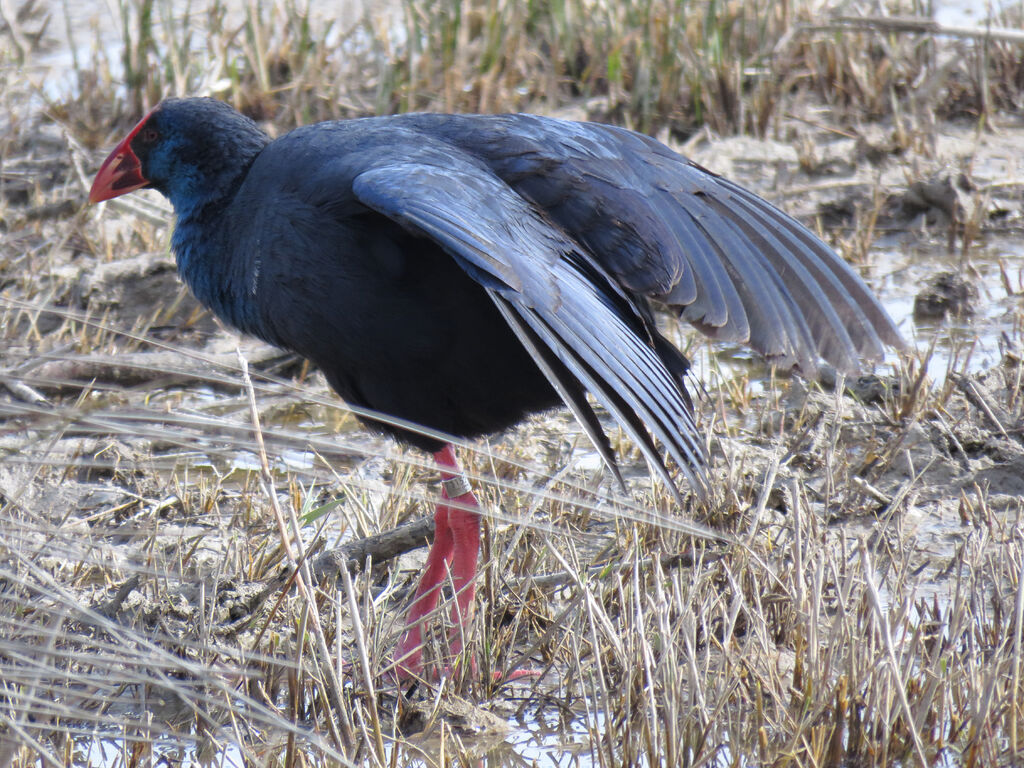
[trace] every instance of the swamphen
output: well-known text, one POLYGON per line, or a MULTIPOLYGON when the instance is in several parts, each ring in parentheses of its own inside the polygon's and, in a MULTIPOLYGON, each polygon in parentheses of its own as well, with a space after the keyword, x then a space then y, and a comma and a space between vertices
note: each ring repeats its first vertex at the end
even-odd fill
MULTIPOLYGON (((671 308, 711 338, 744 341, 777 364, 813 371, 821 357, 845 373, 901 341, 892 321, 857 274, 806 228, 755 195, 687 160, 651 138, 621 128, 527 115, 412 114, 313 124, 272 140, 255 123, 216 99, 167 99, 147 114, 101 165, 89 195, 93 203, 151 186, 169 198, 177 216, 171 244, 180 274, 199 300, 230 325, 313 360, 345 401, 443 433, 468 438, 504 430, 529 414, 563 403, 571 409, 617 477, 612 449, 584 393, 596 398, 640 447, 655 472, 676 492, 664 458, 668 455, 696 487, 704 483, 705 450, 683 381, 689 362, 657 331, 651 301, 671 308)), ((437 506, 435 538, 395 658, 403 675, 423 671, 421 627, 449 574, 457 594, 452 617, 460 628, 470 613, 479 544, 477 504, 447 443, 385 421, 369 426, 433 453, 443 476, 443 502, 437 506)))

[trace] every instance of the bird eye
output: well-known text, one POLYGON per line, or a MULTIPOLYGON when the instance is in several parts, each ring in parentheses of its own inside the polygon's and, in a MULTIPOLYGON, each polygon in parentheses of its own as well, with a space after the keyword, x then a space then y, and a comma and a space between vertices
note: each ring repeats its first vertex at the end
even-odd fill
POLYGON ((149 143, 153 143, 157 140, 159 136, 158 132, 155 128, 151 127, 145 127, 142 132, 142 138, 144 142, 149 143))

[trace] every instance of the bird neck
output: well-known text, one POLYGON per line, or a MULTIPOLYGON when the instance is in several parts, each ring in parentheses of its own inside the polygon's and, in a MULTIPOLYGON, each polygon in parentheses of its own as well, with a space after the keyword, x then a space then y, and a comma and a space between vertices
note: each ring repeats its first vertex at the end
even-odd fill
POLYGON ((260 336, 256 324, 257 308, 252 298, 259 264, 247 250, 233 242, 237 213, 232 216, 233 203, 254 162, 269 141, 268 136, 253 125, 240 120, 230 125, 231 131, 211 131, 200 155, 192 157, 192 162, 179 166, 158 188, 170 201, 175 211, 176 221, 171 243, 180 275, 200 302, 213 311, 220 319, 244 332, 260 336))
POLYGON ((258 275, 258 261, 231 244, 232 226, 226 213, 229 200, 220 200, 186 209, 184 213, 179 212, 171 243, 180 276, 188 285, 198 300, 224 322, 246 333, 262 337, 258 327, 255 297, 258 275))

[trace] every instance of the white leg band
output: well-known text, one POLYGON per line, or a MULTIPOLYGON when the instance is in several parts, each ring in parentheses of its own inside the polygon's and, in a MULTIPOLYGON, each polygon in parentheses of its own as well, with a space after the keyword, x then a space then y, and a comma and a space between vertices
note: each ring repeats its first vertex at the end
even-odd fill
POLYGON ((457 475, 446 479, 442 480, 442 487, 446 495, 450 500, 466 494, 471 493, 472 489, 467 479, 462 475, 457 475))

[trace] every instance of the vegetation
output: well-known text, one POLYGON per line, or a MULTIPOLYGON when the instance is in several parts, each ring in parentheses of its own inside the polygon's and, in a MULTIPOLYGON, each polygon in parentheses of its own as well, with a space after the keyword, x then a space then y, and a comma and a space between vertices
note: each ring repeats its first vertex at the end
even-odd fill
MULTIPOLYGON (((364 20, 327 19, 295 1, 185 6, 165 0, 121 0, 116 39, 73 25, 65 32, 31 0, 14 9, 2 3, 0 181, 0 765, 149 765, 163 760, 242 765, 400 764, 767 765, 1015 764, 1022 755, 1024 424, 1020 250, 1007 250, 1024 227, 1020 169, 996 161, 1019 153, 1024 57, 1012 37, 939 37, 880 21, 851 25, 812 0, 528 0, 407 0, 364 20), (680 144, 706 164, 727 159, 725 136, 740 134, 795 151, 765 162, 742 154, 731 167, 755 186, 823 231, 886 295, 912 299, 918 288, 910 251, 987 287, 984 300, 999 307, 996 358, 981 366, 982 344, 969 320, 901 320, 923 350, 847 386, 797 380, 723 348, 685 340, 705 389, 697 404, 715 456, 713 497, 680 510, 647 476, 638 453, 621 437, 630 494, 615 490, 566 413, 536 419, 499 440, 460 448, 488 509, 485 572, 470 651, 443 681, 400 693, 390 678, 390 654, 423 550, 349 572, 328 555, 339 546, 420 518, 440 492, 423 457, 368 436, 305 363, 223 331, 179 286, 167 248, 169 212, 158 196, 122 198, 99 210, 83 206, 91 175, 111 144, 161 97, 214 93, 277 131, 319 120, 407 110, 530 111, 617 122, 680 144), (948 134, 965 137, 945 207, 927 196, 949 176, 948 134), (993 124, 1005 138, 1005 151, 980 152, 993 124), (494 680, 523 665, 543 674, 500 685, 494 680), (67 53, 69 79, 50 74, 67 53), (715 533, 694 538, 689 519, 715 533)), ((1011 30, 1024 27, 1024 7, 1014 3, 993 23, 1011 30)), ((889 16, 928 16, 931 8, 906 0, 889 16)))

